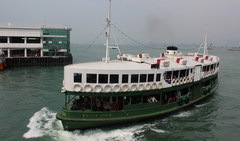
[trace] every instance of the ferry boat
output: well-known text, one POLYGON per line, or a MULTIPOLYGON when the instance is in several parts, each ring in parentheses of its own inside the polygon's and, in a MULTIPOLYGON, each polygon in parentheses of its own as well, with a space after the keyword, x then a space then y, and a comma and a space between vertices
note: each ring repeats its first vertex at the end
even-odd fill
POLYGON ((0 70, 4 70, 6 66, 6 62, 4 52, 3 53, 2 49, 0 49, 0 70))
MULTIPOLYGON (((203 47, 203 53, 198 52, 194 53, 188 53, 185 55, 174 46, 169 46, 164 54, 159 52, 159 57, 152 57, 147 53, 138 54, 136 55, 119 53, 116 60, 110 60, 109 53, 109 49, 113 47, 110 44, 111 14, 108 14, 107 22, 106 41, 106 54, 103 60, 98 62, 91 62, 68 65, 64 67, 64 77, 62 91, 65 95, 65 103, 61 110, 56 115, 57 119, 61 120, 64 130, 86 129, 138 121, 160 116, 180 110, 197 102, 209 96, 217 89, 218 85, 219 57, 212 55, 208 55, 207 49, 206 36, 205 37, 205 43, 203 47)), ((110 4, 109 13, 111 13, 111 0, 109 0, 110 4)))

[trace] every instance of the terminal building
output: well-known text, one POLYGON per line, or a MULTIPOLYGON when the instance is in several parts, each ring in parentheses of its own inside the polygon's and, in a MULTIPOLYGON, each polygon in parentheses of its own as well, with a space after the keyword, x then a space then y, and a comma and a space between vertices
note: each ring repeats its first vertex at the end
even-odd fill
POLYGON ((36 61, 43 62, 39 65, 46 65, 50 64, 54 65, 54 61, 59 62, 55 65, 61 65, 58 58, 64 61, 62 65, 64 65, 72 63, 72 56, 70 52, 70 35, 71 27, 67 26, 48 26, 46 25, 32 26, 14 25, 9 23, 5 25, 0 25, 0 47, 4 52, 7 62, 12 63, 16 65, 22 66, 23 65, 14 63, 14 60, 19 61, 23 61, 26 65, 31 65, 32 59, 36 66, 36 61))

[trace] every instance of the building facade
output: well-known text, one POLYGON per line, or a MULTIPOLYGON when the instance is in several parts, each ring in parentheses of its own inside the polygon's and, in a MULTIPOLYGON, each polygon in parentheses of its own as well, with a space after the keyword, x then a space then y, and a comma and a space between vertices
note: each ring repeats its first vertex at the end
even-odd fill
POLYGON ((22 57, 38 57, 61 56, 71 56, 70 49, 70 35, 71 27, 67 26, 60 27, 54 26, 41 25, 37 26, 24 26, 18 25, 8 24, 6 25, 0 25, 0 47, 4 52, 7 58, 22 57))

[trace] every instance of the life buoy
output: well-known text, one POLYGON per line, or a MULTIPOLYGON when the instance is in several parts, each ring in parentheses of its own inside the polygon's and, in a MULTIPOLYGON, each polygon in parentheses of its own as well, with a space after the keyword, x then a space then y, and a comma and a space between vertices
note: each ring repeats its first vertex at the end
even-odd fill
POLYGON ((139 84, 138 89, 140 91, 142 91, 144 89, 144 85, 143 84, 139 84))
POLYGON ((151 87, 153 88, 151 89, 156 89, 157 88, 157 84, 155 83, 153 83, 151 87))
POLYGON ((113 91, 115 92, 119 92, 121 89, 121 87, 117 84, 113 86, 113 91))
POLYGON ((130 89, 132 90, 130 91, 136 91, 137 89, 137 85, 136 84, 132 84, 130 89))
POLYGON ((74 90, 77 92, 79 92, 83 89, 82 88, 79 84, 75 84, 74 86, 74 90))
POLYGON ((111 85, 106 85, 104 88, 105 93, 106 92, 110 92, 112 89, 111 85))
POLYGON ((148 82, 145 86, 145 89, 148 90, 152 87, 151 86, 148 82))
POLYGON ((161 89, 162 87, 162 83, 160 83, 162 82, 158 83, 158 88, 161 89))
POLYGON ((94 90, 96 92, 101 92, 102 90, 102 86, 100 85, 95 85, 94 90))
POLYGON ((124 92, 128 91, 128 85, 122 85, 122 91, 124 91, 124 92))
POLYGON ((90 85, 85 85, 84 88, 85 91, 88 92, 92 91, 92 86, 90 85))
POLYGON ((119 110, 119 104, 117 102, 113 102, 111 106, 111 109, 115 111, 119 110))
POLYGON ((177 78, 176 83, 176 85, 179 85, 179 80, 177 78))

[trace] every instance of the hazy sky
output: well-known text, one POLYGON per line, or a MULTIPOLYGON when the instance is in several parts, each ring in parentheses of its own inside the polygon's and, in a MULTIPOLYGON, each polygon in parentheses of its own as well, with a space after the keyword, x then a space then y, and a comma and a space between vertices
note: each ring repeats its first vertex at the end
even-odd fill
MULTIPOLYGON (((240 45, 240 0, 112 0, 112 15, 113 23, 116 23, 118 27, 130 36, 143 43, 172 43, 176 44, 181 43, 199 43, 202 41, 207 26, 210 42, 216 45, 225 46, 236 46, 240 45)), ((108 0, 1 0, 0 9, 0 23, 9 23, 7 22, 23 24, 44 24, 45 22, 50 25, 69 25, 72 27, 71 38, 71 43, 77 43, 84 44, 92 42, 97 35, 103 28, 107 14, 108 0)), ((129 41, 116 33, 120 43, 128 43, 129 41)))

